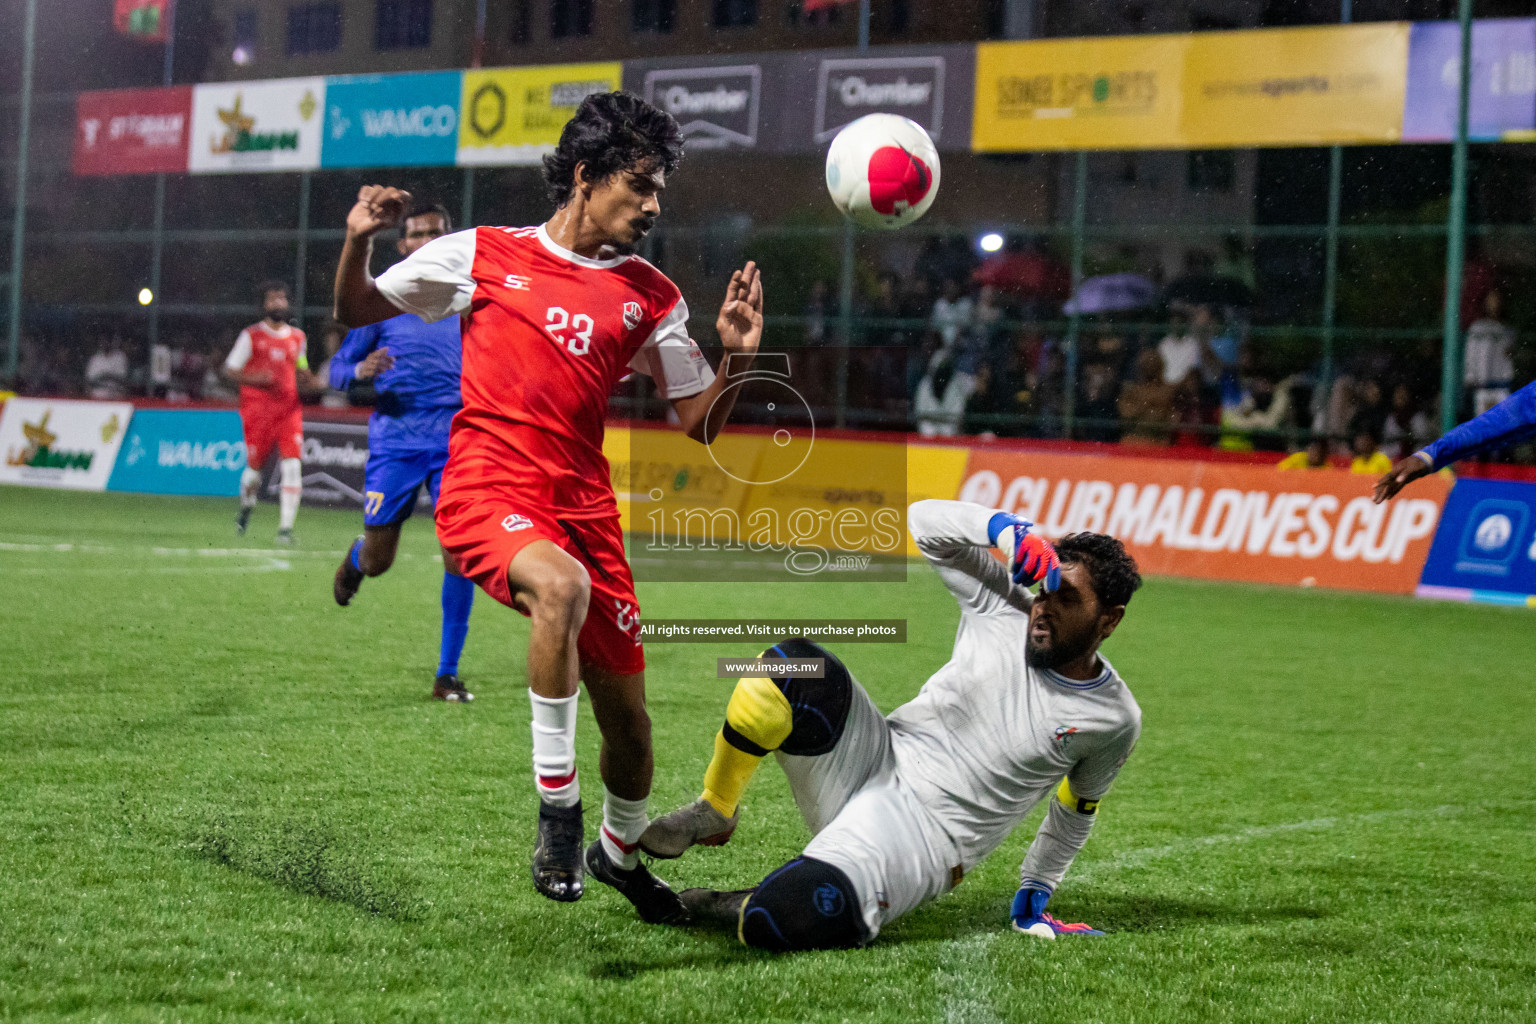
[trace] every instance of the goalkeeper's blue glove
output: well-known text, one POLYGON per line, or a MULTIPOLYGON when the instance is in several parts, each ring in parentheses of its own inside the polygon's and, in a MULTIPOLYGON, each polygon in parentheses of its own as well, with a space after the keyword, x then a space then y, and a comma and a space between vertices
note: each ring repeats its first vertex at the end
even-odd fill
POLYGON ((987 523, 990 542, 1007 556, 1010 576, 1015 583, 1027 586, 1042 582, 1044 591, 1053 592, 1060 584, 1060 563, 1054 548, 1040 536, 1029 531, 1033 522, 1015 515, 998 511, 987 523))
POLYGON ((1010 913, 1012 926, 1015 930, 1036 936, 1054 939, 1059 935, 1104 935, 1102 931, 1094 929, 1083 923, 1065 923, 1044 911, 1052 893, 1035 885, 1026 885, 1018 890, 1013 900, 1010 913))

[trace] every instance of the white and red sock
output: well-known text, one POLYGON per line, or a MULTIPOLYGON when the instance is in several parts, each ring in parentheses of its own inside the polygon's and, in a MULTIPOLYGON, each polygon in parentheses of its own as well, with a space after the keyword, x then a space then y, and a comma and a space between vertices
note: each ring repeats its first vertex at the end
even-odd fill
POLYGON ((261 478, 260 472, 248 465, 242 472, 240 483, 240 503, 242 507, 251 508, 257 503, 261 478))
POLYGON ((300 503, 302 491, 302 463, 300 459, 293 458, 280 460, 279 529, 290 530, 293 526, 300 503))
POLYGON ((562 698, 543 698, 530 689, 529 694, 532 712, 533 764, 537 791, 542 802, 558 807, 570 807, 579 803, 580 793, 575 762, 574 738, 576 728, 578 695, 562 698))
POLYGON ((637 866, 639 853, 638 840, 650 823, 646 811, 646 799, 630 800, 618 797, 605 787, 603 821, 600 831, 600 839, 605 851, 614 864, 622 870, 630 870, 637 866))

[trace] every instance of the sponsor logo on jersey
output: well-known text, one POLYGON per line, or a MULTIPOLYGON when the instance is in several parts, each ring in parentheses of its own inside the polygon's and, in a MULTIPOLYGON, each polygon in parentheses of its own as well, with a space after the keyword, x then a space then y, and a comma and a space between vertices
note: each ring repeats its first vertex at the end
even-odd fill
POLYGON ((626 329, 633 330, 640 322, 642 314, 640 303, 633 301, 626 301, 623 306, 623 321, 626 329))
POLYGON ((1059 726, 1054 730, 1054 738, 1057 743, 1064 744, 1067 738, 1079 731, 1077 727, 1059 726))
POLYGON ((513 274, 507 274, 504 284, 506 288, 517 290, 530 290, 531 281, 531 277, 523 275, 513 274))
POLYGON ((508 515, 500 522, 503 529, 509 532, 514 532, 532 527, 534 523, 527 517, 520 514, 513 513, 508 515))

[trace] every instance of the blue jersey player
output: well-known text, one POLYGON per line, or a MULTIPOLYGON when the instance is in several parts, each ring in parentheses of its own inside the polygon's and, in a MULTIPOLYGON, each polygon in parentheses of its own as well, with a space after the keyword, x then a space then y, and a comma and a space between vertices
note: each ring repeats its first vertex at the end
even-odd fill
POLYGON ((1374 486, 1374 499, 1378 504, 1392 497, 1411 481, 1469 456, 1496 450, 1536 435, 1536 383, 1531 383, 1481 415, 1457 427, 1419 451, 1399 461, 1374 486))
MULTIPOLYGON (((366 577, 379 576, 394 562, 402 523, 411 516, 423 484, 436 504, 443 469, 448 459, 450 421, 461 406, 461 345, 458 317, 429 323, 409 313, 349 332, 330 364, 329 386, 344 391, 356 382, 371 382, 379 397, 369 423, 369 455, 365 470, 364 534, 354 543, 335 573, 333 594, 338 604, 346 607, 366 577)), ((465 640, 474 592, 473 582, 445 569, 441 590, 442 626, 440 659, 433 690, 434 698, 461 703, 474 699, 458 677, 458 662, 465 640)), ((403 257, 452 230, 449 216, 441 205, 417 206, 406 219, 397 247, 403 257)))

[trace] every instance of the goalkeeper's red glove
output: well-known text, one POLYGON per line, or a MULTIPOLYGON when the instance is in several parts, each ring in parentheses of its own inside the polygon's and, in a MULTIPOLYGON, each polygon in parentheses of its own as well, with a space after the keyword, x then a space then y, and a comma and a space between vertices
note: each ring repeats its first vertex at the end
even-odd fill
POLYGON ((1014 582, 1025 586, 1042 583, 1044 592, 1054 592, 1060 584, 1060 563, 1054 548, 1040 536, 1031 532, 1032 522, 1016 515, 1000 512, 993 515, 989 521, 988 532, 992 543, 1007 555, 1010 577, 1014 582))

